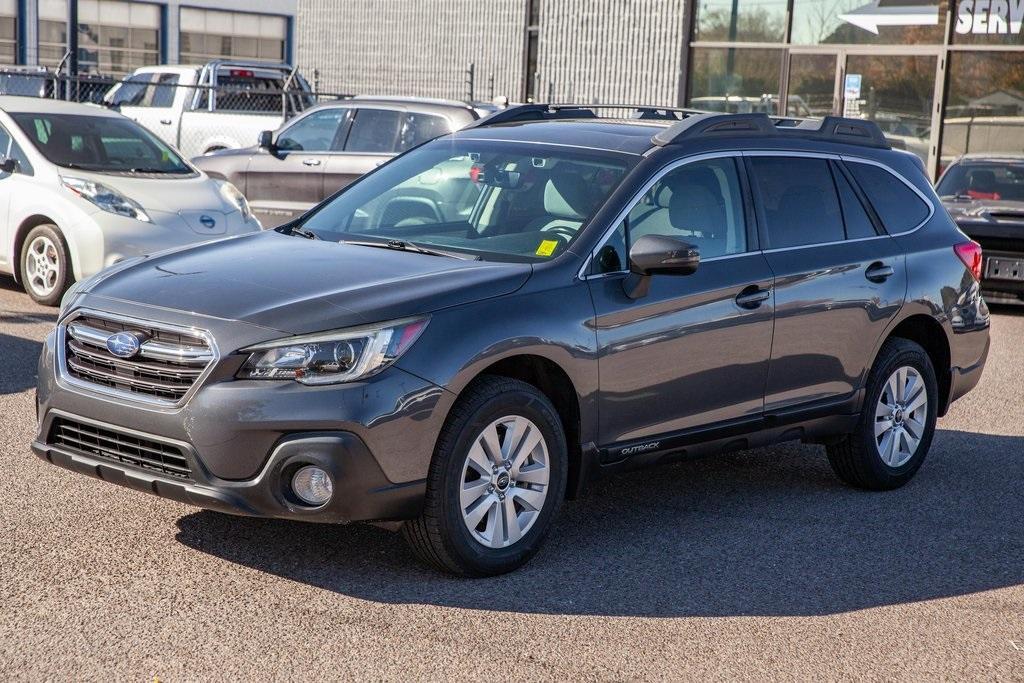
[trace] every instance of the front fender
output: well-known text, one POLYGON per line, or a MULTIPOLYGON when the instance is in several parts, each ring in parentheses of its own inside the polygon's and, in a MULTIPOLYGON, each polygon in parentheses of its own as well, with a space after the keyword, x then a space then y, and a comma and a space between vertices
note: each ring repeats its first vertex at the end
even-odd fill
POLYGON ((402 369, 444 388, 454 395, 459 395, 468 384, 497 362, 516 356, 536 356, 550 361, 563 370, 572 383, 580 410, 582 443, 596 440, 598 378, 596 335, 593 325, 594 309, 586 283, 578 281, 564 288, 543 290, 527 286, 513 294, 435 312, 423 336, 397 363, 402 369))

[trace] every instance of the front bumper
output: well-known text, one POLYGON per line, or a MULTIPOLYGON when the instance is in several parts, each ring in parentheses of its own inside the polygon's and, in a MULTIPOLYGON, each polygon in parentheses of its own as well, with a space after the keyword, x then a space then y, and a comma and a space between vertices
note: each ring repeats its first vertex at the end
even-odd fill
POLYGON ((41 437, 32 443, 32 451, 42 459, 63 468, 112 483, 186 504, 236 515, 282 518, 329 523, 378 520, 399 520, 413 518, 419 513, 425 490, 425 481, 416 481, 396 484, 388 480, 363 442, 353 434, 342 432, 305 433, 284 437, 274 448, 261 472, 251 480, 237 481, 223 480, 211 475, 203 466, 196 452, 186 445, 185 451, 192 466, 192 475, 188 480, 175 478, 116 462, 106 458, 45 443, 54 417, 70 417, 81 422, 94 423, 90 420, 51 410, 44 421, 41 437), (320 466, 328 472, 334 485, 334 495, 327 504, 317 507, 302 505, 289 491, 290 474, 305 463, 320 466))
MULTIPOLYGON (((331 522, 408 519, 418 514, 435 440, 454 398, 451 393, 394 366, 360 383, 311 387, 288 381, 235 380, 234 375, 247 356, 226 351, 184 405, 159 407, 134 402, 131 396, 116 396, 70 382, 57 370, 56 333, 47 337, 39 363, 37 401, 39 431, 31 448, 43 459, 70 470, 186 503, 234 514, 331 522), (60 417, 177 447, 188 462, 188 477, 179 478, 89 449, 69 447, 52 438, 53 422, 60 417), (291 472, 300 461, 320 465, 331 475, 335 492, 331 502, 317 509, 302 505, 288 497, 291 472)), ((247 324, 161 310, 162 323, 203 325, 225 349, 239 349, 278 333, 247 324)), ((127 302, 119 302, 120 314, 146 318, 146 310, 127 302)), ((95 304, 95 295, 84 295, 95 304)))

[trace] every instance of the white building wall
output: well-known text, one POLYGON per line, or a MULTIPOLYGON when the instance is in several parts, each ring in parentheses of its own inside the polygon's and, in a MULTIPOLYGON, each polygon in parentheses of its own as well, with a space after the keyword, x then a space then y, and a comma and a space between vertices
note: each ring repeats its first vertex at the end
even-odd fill
POLYGON ((297 62, 310 82, 318 70, 320 90, 335 92, 439 97, 465 99, 468 95, 466 71, 470 63, 475 63, 475 98, 490 98, 489 77, 494 76, 494 95, 518 99, 523 88, 526 0, 346 0, 299 0, 296 24, 297 62))

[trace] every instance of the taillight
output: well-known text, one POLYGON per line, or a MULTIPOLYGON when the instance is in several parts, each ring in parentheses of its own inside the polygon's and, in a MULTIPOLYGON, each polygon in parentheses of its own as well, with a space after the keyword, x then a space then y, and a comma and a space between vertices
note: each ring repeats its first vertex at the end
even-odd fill
POLYGON ((980 281, 982 274, 982 250, 981 245, 973 241, 961 243, 954 246, 954 250, 956 254, 968 269, 976 280, 980 281))

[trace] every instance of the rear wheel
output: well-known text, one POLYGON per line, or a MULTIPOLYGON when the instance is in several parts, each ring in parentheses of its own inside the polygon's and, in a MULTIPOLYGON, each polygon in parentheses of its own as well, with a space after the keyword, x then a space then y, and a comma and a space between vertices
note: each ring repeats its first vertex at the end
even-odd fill
POLYGON ((532 385, 502 377, 484 377, 474 383, 457 403, 440 436, 429 471, 424 514, 404 525, 403 534, 418 557, 439 569, 462 576, 484 576, 505 573, 522 565, 536 553, 548 532, 565 490, 567 459, 564 431, 552 403, 532 385))
POLYGON ((856 430, 841 441, 828 447, 829 461, 838 477, 848 484, 862 488, 877 490, 894 489, 908 482, 920 467, 930 447, 937 417, 938 392, 935 372, 928 355, 922 347, 912 341, 896 338, 885 343, 871 372, 861 416, 856 430))
POLYGON ((20 256, 20 276, 21 282, 27 293, 37 302, 43 305, 52 306, 58 305, 64 293, 74 280, 70 272, 70 257, 66 244, 54 224, 42 224, 32 229, 24 240, 20 256))

